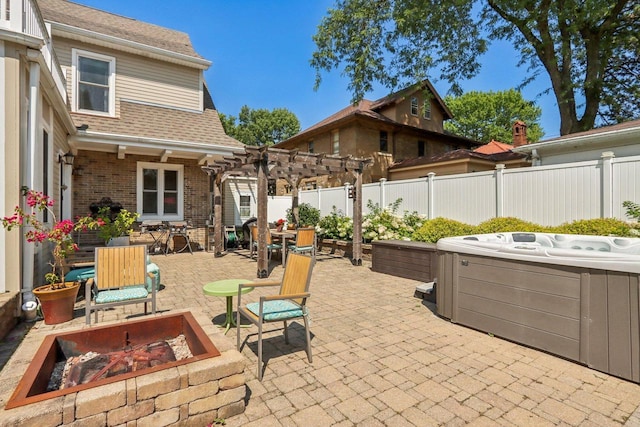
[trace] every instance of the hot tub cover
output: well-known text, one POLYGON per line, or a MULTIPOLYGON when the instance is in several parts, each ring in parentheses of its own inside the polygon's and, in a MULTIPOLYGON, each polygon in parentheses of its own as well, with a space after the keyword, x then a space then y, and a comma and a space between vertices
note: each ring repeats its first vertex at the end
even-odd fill
POLYGON ((441 239, 436 244, 437 251, 444 251, 519 260, 542 263, 566 265, 596 269, 640 273, 640 238, 626 238, 607 236, 600 236, 542 233, 510 232, 450 237, 441 239))

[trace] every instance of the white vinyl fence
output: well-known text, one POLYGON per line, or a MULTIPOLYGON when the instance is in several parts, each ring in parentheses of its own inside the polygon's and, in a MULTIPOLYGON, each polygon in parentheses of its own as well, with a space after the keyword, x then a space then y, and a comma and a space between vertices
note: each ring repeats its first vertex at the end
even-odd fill
MULTIPOLYGON (((368 201, 385 207, 402 198, 398 213, 415 211, 430 218, 443 217, 474 225, 494 217, 515 217, 542 225, 557 225, 575 220, 612 217, 628 221, 622 204, 626 199, 640 204, 640 156, 615 158, 604 154, 601 160, 539 167, 507 169, 500 165, 493 171, 444 176, 439 177, 432 173, 426 178, 397 181, 385 181, 362 185, 363 214, 369 213, 368 201)), ((348 186, 337 188, 300 191, 300 203, 307 203, 321 210, 321 216, 329 215, 334 207, 348 216, 352 214, 352 201, 348 197, 348 186)))

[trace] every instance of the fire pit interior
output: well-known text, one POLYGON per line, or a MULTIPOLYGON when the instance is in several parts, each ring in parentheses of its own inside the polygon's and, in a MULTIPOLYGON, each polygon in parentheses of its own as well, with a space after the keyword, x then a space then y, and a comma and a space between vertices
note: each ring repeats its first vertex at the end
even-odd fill
POLYGON ((220 355, 220 353, 196 321, 190 312, 157 317, 114 325, 86 328, 78 331, 48 335, 43 342, 7 404, 5 410, 101 385, 137 376, 220 355), (70 372, 66 387, 49 391, 51 378, 57 364, 90 352, 99 353, 92 363, 75 365, 70 372), (187 358, 176 357, 167 342, 183 336, 190 354, 187 358))

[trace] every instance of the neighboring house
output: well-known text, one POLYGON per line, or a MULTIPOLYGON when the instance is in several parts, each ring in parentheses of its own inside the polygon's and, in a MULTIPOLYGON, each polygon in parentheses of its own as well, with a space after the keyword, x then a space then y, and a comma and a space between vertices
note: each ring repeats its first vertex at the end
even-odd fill
MULTIPOLYGON (((480 142, 453 135, 443 130, 443 122, 453 116, 433 87, 427 80, 419 84, 416 84, 376 101, 363 100, 355 106, 349 106, 294 136, 273 147, 285 149, 293 149, 306 152, 332 154, 337 154, 341 156, 372 157, 374 163, 363 173, 363 183, 369 183, 387 177, 387 168, 395 162, 419 157, 439 155, 462 148, 475 148, 480 142)), ((302 188, 330 187, 339 186, 353 178, 349 176, 332 176, 309 179, 303 183, 302 188)))
MULTIPOLYGON (((203 244, 212 207, 209 177, 200 169, 204 164, 244 150, 244 145, 225 134, 202 74, 211 64, 195 51, 187 34, 63 0, 9 0, 0 2, 0 83, 4 89, 0 93, 0 140, 3 181, 0 187, 0 212, 7 216, 22 200, 19 187, 25 186, 44 192, 55 198, 60 218, 70 218, 88 213, 90 204, 108 197, 130 211, 140 212, 142 220, 189 221, 193 227, 192 239, 203 244)), ((25 289, 41 284, 43 258, 35 251, 35 267, 26 261, 21 272, 17 267, 24 260, 34 259, 33 245, 22 244, 19 233, 0 231, 0 291, 19 291, 21 282, 25 289)))
POLYGON ((600 159, 605 152, 611 152, 615 157, 640 156, 640 120, 633 120, 627 122, 563 136, 532 144, 527 145, 514 149, 515 152, 527 155, 530 159, 533 166, 542 166, 600 159))
POLYGON ((514 152, 515 148, 527 144, 526 135, 526 123, 517 120, 512 127, 513 135, 512 145, 493 140, 473 150, 461 149, 428 157, 421 157, 398 162, 389 167, 389 180, 398 180, 425 177, 430 173, 434 173, 439 176, 493 170, 499 163, 508 168, 515 168, 532 166, 525 154, 514 152))

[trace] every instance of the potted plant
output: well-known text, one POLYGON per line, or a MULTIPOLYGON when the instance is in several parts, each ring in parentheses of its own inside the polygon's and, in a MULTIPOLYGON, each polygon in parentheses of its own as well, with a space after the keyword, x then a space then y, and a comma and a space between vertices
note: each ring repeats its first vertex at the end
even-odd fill
POLYGON ((25 237, 27 241, 36 244, 43 244, 47 241, 53 244, 52 259, 49 263, 52 269, 45 277, 46 285, 35 288, 32 292, 40 302, 44 318, 46 324, 55 324, 65 322, 73 318, 73 310, 79 287, 79 282, 65 282, 64 277, 64 259, 79 248, 74 242, 71 233, 77 228, 72 220, 58 221, 52 209, 55 201, 42 193, 23 187, 23 194, 26 198, 26 205, 30 208, 28 212, 17 206, 12 217, 3 217, 2 222, 4 229, 10 230, 15 227, 28 227, 25 237), (38 219, 37 212, 46 211, 51 215, 51 228, 38 219))
POLYGON ((132 231, 133 224, 138 220, 139 214, 134 212, 130 212, 125 209, 118 209, 116 214, 110 206, 104 206, 99 209, 97 213, 79 219, 78 224, 98 229, 98 236, 105 241, 106 246, 121 246, 129 244, 129 236, 132 231))
POLYGON ((301 203, 298 207, 298 218, 295 217, 292 207, 287 209, 286 214, 288 224, 293 225, 293 228, 296 228, 296 225, 302 227, 315 227, 319 223, 321 211, 307 203, 301 203))

